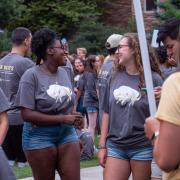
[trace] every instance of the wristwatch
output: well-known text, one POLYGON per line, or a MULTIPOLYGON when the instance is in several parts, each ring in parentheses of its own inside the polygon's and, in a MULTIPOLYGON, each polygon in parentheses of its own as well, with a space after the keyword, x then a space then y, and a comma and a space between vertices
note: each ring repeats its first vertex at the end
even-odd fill
POLYGON ((152 136, 151 139, 151 141, 154 141, 157 137, 159 135, 159 131, 155 131, 152 136))

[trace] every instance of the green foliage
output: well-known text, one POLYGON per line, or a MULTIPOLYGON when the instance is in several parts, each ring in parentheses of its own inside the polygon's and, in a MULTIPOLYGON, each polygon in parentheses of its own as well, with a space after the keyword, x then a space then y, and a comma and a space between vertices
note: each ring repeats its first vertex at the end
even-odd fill
POLYGON ((9 36, 7 32, 0 32, 0 53, 2 53, 4 51, 9 51, 11 46, 10 40, 9 36))
POLYGON ((163 9, 163 11, 158 13, 158 17, 162 20, 166 20, 170 18, 177 17, 175 18, 180 18, 180 0, 167 0, 164 2, 162 2, 158 4, 159 7, 163 9))
POLYGON ((85 47, 88 51, 89 54, 106 54, 105 43, 107 38, 112 34, 123 34, 126 32, 136 32, 135 24, 133 20, 129 20, 129 22, 128 26, 124 28, 120 27, 114 27, 105 25, 97 20, 92 18, 87 18, 89 19, 84 19, 80 24, 79 28, 76 33, 74 37, 75 38, 70 41, 70 52, 75 53, 77 47, 85 47))
POLYGON ((48 27, 53 29, 57 32, 61 32, 62 34, 66 34, 73 33, 69 30, 71 29, 75 30, 77 26, 81 19, 85 17, 96 16, 100 16, 102 11, 102 7, 98 6, 104 2, 101 0, 88 0, 90 1, 82 0, 28 0, 24 0, 22 4, 24 8, 21 12, 21 16, 16 16, 12 17, 12 19, 14 23, 10 23, 8 27, 9 29, 13 29, 18 26, 23 26, 21 25, 28 27, 33 31, 35 31, 40 28, 44 27, 48 27))
POLYGON ((12 22, 14 17, 18 18, 19 17, 22 15, 22 11, 24 8, 23 4, 21 3, 24 1, 20 0, 1 0, 0 3, 0 28, 4 29, 4 28, 8 29, 9 24, 14 23, 12 22))

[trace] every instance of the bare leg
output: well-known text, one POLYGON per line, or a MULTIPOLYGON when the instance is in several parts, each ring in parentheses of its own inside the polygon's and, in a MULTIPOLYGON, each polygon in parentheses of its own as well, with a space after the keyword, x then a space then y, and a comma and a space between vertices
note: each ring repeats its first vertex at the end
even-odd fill
POLYGON ((57 151, 56 147, 50 147, 52 148, 47 148, 35 150, 31 150, 25 151, 25 154, 30 165, 31 166, 34 178, 34 180, 54 180, 55 178, 55 172, 57 156, 57 151))
POLYGON ((84 128, 87 129, 88 127, 87 119, 85 115, 84 117, 84 128))
POLYGON ((91 134, 94 140, 95 132, 96 124, 97 116, 97 112, 92 112, 94 113, 88 113, 89 122, 89 126, 88 129, 91 134))
POLYGON ((107 158, 104 171, 103 175, 103 179, 106 180, 128 180, 129 177, 131 172, 130 166, 130 162, 126 160, 119 159, 111 157, 107 157, 107 158))
POLYGON ((130 161, 132 172, 133 180, 150 180, 151 178, 151 161, 144 161, 132 160, 130 161))
POLYGON ((59 175, 60 173, 61 179, 62 180, 80 180, 80 149, 79 142, 75 142, 73 143, 69 143, 62 145, 61 144, 58 148, 58 161, 57 168, 59 175))

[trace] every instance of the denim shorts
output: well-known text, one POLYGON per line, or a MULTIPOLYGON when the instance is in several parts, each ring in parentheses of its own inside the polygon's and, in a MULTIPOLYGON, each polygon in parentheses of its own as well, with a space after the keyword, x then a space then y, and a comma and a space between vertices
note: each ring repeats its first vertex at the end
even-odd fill
POLYGON ((125 160, 152 160, 153 157, 152 152, 153 151, 152 147, 135 148, 133 149, 124 149, 120 148, 115 145, 111 144, 113 143, 108 143, 107 146, 107 152, 108 150, 107 155, 108 157, 112 157, 125 160))
POLYGON ((90 113, 97 112, 99 110, 95 107, 90 106, 92 107, 87 107, 86 110, 89 114, 90 113))
POLYGON ((75 142, 79 140, 76 132, 74 127, 71 125, 63 124, 59 125, 47 126, 37 126, 30 124, 32 123, 25 122, 24 124, 22 137, 22 141, 23 149, 25 150, 40 149, 50 147, 57 146, 68 143, 73 142, 75 142))

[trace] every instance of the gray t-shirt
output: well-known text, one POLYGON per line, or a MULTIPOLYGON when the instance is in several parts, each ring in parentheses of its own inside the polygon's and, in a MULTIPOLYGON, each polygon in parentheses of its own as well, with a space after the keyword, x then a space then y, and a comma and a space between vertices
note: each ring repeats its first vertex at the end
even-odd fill
POLYGON ((41 66, 36 66, 32 68, 31 68, 25 72, 21 79, 19 88, 18 93, 17 104, 22 107, 29 108, 29 109, 48 114, 52 115, 59 114, 68 114, 72 112, 74 104, 75 98, 75 96, 72 89, 72 86, 66 71, 63 68, 59 67, 57 73, 56 73, 52 75, 47 74, 42 68, 41 66))
POLYGON ((162 75, 163 80, 167 79, 167 77, 173 73, 175 73, 177 71, 177 67, 167 67, 169 68, 161 66, 160 68, 162 75))
POLYGON ((8 112, 9 125, 18 125, 23 123, 22 119, 20 115, 20 111, 18 107, 15 105, 16 97, 19 85, 19 80, 20 82, 21 77, 26 70, 33 66, 34 66, 34 62, 28 58, 26 58, 18 54, 12 53, 10 53, 4 57, 0 60, 0 86, 2 89, 7 98, 10 103, 10 109, 8 112))
POLYGON ((1 98, 0 103, 0 113, 7 111, 10 107, 8 101, 6 97, 0 87, 0 100, 1 98))
POLYGON ((60 66, 63 68, 64 68, 67 73, 70 80, 72 84, 72 87, 74 87, 74 81, 73 76, 74 78, 74 72, 73 67, 69 59, 68 58, 65 66, 60 66))
POLYGON ((113 64, 113 60, 108 59, 108 60, 104 62, 100 70, 98 77, 97 86, 99 97, 99 109, 102 109, 103 108, 103 104, 105 93, 106 88, 109 77, 110 79, 113 64))
MULTIPOLYGON (((114 76, 109 81, 108 85, 106 89, 104 105, 104 111, 109 114, 109 127, 107 139, 107 143, 111 142, 119 147, 124 148, 133 148, 151 146, 151 142, 147 139, 145 135, 144 128, 145 118, 150 115, 147 94, 140 91, 139 86, 139 75, 130 75, 123 71, 119 72, 114 76)), ((154 87, 162 85, 162 78, 157 74, 153 72, 153 79, 154 87)))
POLYGON ((83 78, 85 84, 84 85, 84 92, 83 107, 94 107, 98 108, 98 102, 97 89, 96 91, 97 87, 97 75, 94 73, 90 72, 86 72, 84 73, 82 78, 83 78))

